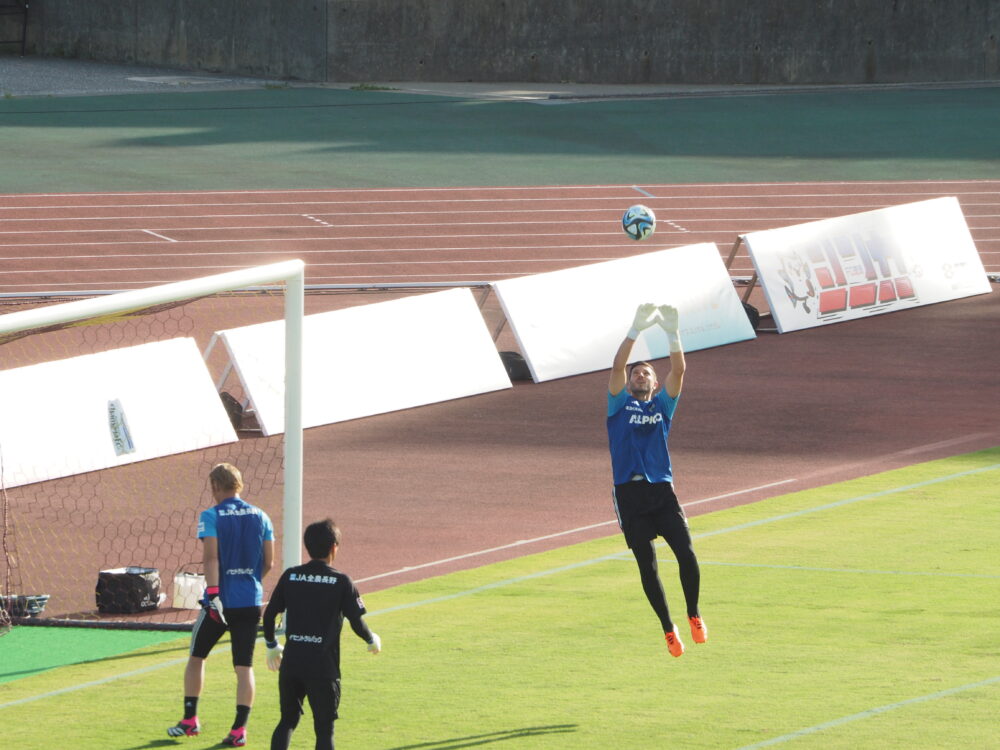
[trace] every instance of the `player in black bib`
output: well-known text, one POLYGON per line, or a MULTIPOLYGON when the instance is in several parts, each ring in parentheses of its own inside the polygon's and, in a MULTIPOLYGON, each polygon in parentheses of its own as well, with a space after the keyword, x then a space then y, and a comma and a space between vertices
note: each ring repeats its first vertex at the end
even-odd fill
POLYGON ((345 616, 356 634, 366 642, 371 653, 376 654, 382 649, 379 637, 370 630, 363 617, 366 611, 359 593, 350 577, 332 567, 341 539, 340 529, 329 519, 308 525, 304 533, 304 544, 311 558, 308 563, 285 570, 275 588, 263 616, 263 628, 267 649, 267 665, 273 671, 279 671, 280 720, 272 735, 271 750, 286 750, 303 712, 303 699, 307 697, 313 714, 317 750, 334 750, 334 722, 337 718, 340 699, 340 636, 345 616), (275 636, 275 619, 283 611, 285 627, 285 646, 278 645, 275 636))

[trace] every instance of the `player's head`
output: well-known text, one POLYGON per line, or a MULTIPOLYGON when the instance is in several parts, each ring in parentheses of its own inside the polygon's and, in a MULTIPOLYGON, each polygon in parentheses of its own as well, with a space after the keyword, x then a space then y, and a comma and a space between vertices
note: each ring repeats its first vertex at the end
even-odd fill
POLYGON ((240 495, 244 487, 241 472, 234 466, 228 463, 220 463, 211 470, 209 477, 209 482, 213 492, 228 493, 232 496, 240 495))
POLYGON ((339 546, 341 539, 341 532, 332 519, 328 518, 311 524, 306 527, 303 538, 306 549, 312 559, 326 559, 334 547, 339 546))
POLYGON ((657 378, 655 370, 649 362, 643 361, 631 364, 628 370, 628 390, 634 397, 647 399, 650 398, 657 385, 657 378))

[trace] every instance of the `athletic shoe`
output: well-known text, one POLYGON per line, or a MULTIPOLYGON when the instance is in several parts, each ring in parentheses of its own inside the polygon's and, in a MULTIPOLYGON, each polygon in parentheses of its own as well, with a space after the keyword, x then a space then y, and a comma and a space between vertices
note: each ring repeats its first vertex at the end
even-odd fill
POLYGON ((183 719, 175 726, 168 728, 167 732, 168 736, 172 737, 195 736, 200 734, 200 725, 196 716, 190 719, 183 719))
POLYGON ((675 625, 672 631, 665 633, 665 638, 670 654, 675 657, 680 657, 684 652, 684 646, 679 637, 680 636, 675 625))
POLYGON ((688 618, 693 640, 696 643, 706 643, 708 634, 707 627, 700 616, 694 616, 688 618))
POLYGON ((245 727, 241 727, 231 730, 221 744, 230 747, 242 747, 246 745, 247 740, 245 727))

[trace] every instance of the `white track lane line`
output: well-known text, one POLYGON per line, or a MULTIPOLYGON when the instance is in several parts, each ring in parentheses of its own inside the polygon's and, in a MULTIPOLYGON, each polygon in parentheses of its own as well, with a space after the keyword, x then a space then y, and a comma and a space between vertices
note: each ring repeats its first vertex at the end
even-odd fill
MULTIPOLYGON (((159 238, 168 242, 175 243, 179 241, 168 237, 164 235, 148 229, 141 230, 142 231, 155 237, 159 238)), ((111 231, 122 231, 120 230, 108 230, 111 231)))
MULTIPOLYGON (((566 186, 555 185, 539 186, 470 186, 415 188, 394 187, 357 189, 353 188, 271 189, 216 191, 178 191, 79 193, 47 193, 32 194, 30 198, 49 197, 105 197, 112 196, 129 197, 149 195, 162 196, 244 195, 303 194, 326 194, 368 192, 418 193, 451 192, 515 191, 519 192, 609 189, 627 190, 634 186, 613 184, 593 184, 566 186)), ((957 180, 927 180, 809 181, 720 183, 665 183, 646 186, 652 188, 676 189, 733 187, 773 187, 814 185, 819 187, 871 185, 887 185, 898 188, 909 186, 921 189, 932 189, 938 185, 1000 186, 1000 180, 978 179, 957 180)), ((7 194, 0 195, 0 197, 24 198, 25 194, 7 194)))

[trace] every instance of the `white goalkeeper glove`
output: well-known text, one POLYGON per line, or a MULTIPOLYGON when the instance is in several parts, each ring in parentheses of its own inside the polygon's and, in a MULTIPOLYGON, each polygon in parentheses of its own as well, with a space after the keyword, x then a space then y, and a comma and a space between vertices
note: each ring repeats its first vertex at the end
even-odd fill
POLYGON ((203 608, 212 619, 225 626, 227 622, 224 615, 224 608, 219 595, 219 586, 207 586, 202 603, 203 608))
POLYGON ((635 340, 640 332, 653 325, 657 321, 651 318, 657 311, 657 307, 651 303, 643 303, 638 306, 632 326, 627 335, 629 339, 635 340))
POLYGON ((267 666, 270 671, 278 671, 282 661, 283 646, 276 641, 266 643, 267 648, 266 657, 267 666))
POLYGON ((372 640, 368 644, 367 649, 371 654, 376 654, 380 653, 381 649, 381 639, 377 634, 373 632, 372 635, 372 640))
POLYGON ((676 352, 681 350, 681 345, 679 331, 679 315, 678 311, 675 307, 668 305, 662 305, 658 309, 661 316, 658 322, 665 332, 666 332, 671 352, 676 352))

